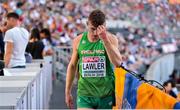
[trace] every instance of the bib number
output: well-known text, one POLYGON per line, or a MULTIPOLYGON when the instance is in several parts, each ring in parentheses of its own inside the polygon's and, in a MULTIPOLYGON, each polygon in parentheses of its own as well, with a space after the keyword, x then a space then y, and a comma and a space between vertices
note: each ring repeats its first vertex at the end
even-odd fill
POLYGON ((82 60, 82 77, 105 77, 106 75, 106 61, 105 56, 95 56, 91 57, 83 57, 82 60))

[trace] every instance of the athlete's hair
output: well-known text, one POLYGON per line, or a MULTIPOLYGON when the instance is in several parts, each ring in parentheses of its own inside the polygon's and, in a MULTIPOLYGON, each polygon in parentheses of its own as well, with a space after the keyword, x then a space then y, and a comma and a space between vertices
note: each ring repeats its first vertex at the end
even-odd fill
POLYGON ((14 12, 9 12, 11 13, 8 13, 6 17, 9 19, 10 18, 12 18, 19 19, 19 15, 18 14, 14 12))
POLYGON ((88 19, 94 27, 98 27, 99 25, 103 25, 105 23, 105 19, 106 19, 105 15, 101 10, 97 9, 93 11, 92 11, 89 16, 88 19))

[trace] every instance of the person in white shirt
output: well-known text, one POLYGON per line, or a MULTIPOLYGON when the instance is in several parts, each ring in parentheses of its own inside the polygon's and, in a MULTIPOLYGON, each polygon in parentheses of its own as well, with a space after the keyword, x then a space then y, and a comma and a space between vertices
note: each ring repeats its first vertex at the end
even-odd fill
POLYGON ((25 61, 26 63, 25 56, 25 50, 28 43, 29 37, 29 32, 24 28, 18 26, 19 22, 19 15, 13 12, 9 13, 8 13, 6 17, 7 17, 7 29, 8 29, 5 34, 4 40, 5 44, 5 53, 4 57, 5 67, 10 68, 25 68, 25 61))

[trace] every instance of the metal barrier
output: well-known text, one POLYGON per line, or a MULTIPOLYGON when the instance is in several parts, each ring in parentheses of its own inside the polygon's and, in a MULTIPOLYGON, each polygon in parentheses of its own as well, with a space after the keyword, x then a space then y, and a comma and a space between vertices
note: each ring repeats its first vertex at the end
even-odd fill
POLYGON ((45 60, 38 60, 32 62, 34 63, 30 64, 27 64, 27 67, 25 68, 17 69, 5 69, 5 76, 0 76, 0 97, 6 97, 2 99, 4 100, 0 100, 0 109, 47 109, 49 104, 51 93, 52 95, 52 57, 46 57, 45 60))
POLYGON ((65 81, 66 76, 66 72, 71 56, 72 51, 72 47, 66 47, 62 46, 64 47, 55 47, 53 48, 55 55, 54 53, 53 60, 53 73, 55 74, 56 78, 56 79, 65 81))

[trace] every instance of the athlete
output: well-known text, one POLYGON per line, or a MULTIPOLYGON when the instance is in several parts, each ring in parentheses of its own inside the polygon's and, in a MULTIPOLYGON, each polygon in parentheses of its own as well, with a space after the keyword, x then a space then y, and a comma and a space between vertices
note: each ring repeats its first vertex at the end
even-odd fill
POLYGON ((73 40, 73 51, 71 59, 67 70, 66 84, 65 95, 66 93, 65 99, 66 103, 69 108, 73 108, 73 98, 71 94, 71 92, 73 80, 75 76, 75 72, 78 65, 79 75, 77 95, 77 108, 80 109, 112 109, 112 108, 114 101, 114 79, 113 64, 115 68, 116 67, 120 66, 122 60, 121 55, 118 49, 118 41, 115 35, 112 34, 106 31, 105 14, 100 10, 95 10, 90 13, 87 23, 88 28, 88 32, 85 32, 78 36, 73 40))

